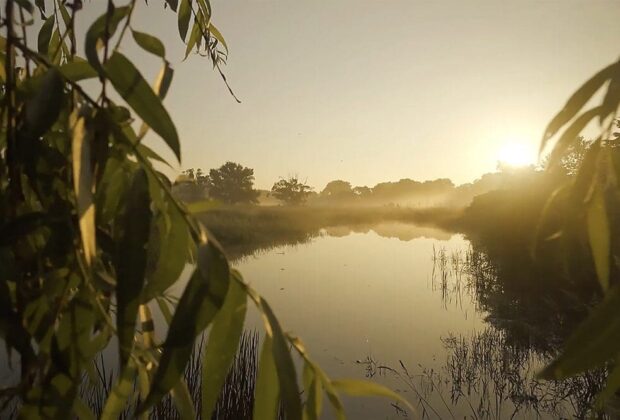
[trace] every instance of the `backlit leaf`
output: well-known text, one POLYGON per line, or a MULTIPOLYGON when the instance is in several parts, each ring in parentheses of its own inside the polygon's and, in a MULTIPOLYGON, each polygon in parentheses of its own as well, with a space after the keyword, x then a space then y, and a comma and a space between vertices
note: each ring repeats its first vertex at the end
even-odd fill
POLYGON ((616 62, 606 67, 597 73, 580 87, 570 98, 559 113, 554 117, 545 130, 541 143, 540 150, 542 151, 546 145, 547 141, 552 137, 579 112, 592 97, 615 72, 620 63, 616 62))
POLYGON ((165 394, 169 392, 183 374, 187 362, 191 354, 196 336, 202 332, 211 322, 222 306, 229 286, 229 268, 228 263, 221 249, 210 240, 205 244, 201 245, 198 250, 198 268, 192 276, 183 292, 169 328, 159 366, 155 374, 150 394, 146 401, 139 407, 139 412, 143 412, 162 398, 165 394))
POLYGON ((600 187, 597 187, 590 202, 587 204, 587 224, 589 241, 599 282, 603 290, 607 290, 609 286, 610 256, 610 226, 607 214, 605 199, 604 194, 600 187))
MULTIPOLYGON (((202 418, 210 419, 221 390, 235 355, 243 329, 247 306, 247 296, 244 289, 232 279, 222 308, 213 321, 204 355, 202 367, 202 418)), ((232 271, 230 276, 240 276, 236 271, 232 271)))
POLYGON ((223 36, 219 30, 211 23, 209 23, 208 31, 221 43, 228 52, 228 47, 223 36))
POLYGON ((117 91, 138 115, 158 134, 162 137, 175 154, 178 160, 180 160, 180 147, 179 140, 176 129, 168 113, 163 106, 160 99, 153 91, 136 68, 126 57, 116 51, 109 59, 106 65, 106 71, 110 80, 117 91))
POLYGON ((98 73, 94 69, 86 60, 77 59, 69 63, 64 64, 58 68, 63 77, 74 82, 97 77, 98 73))
POLYGON ((301 420, 302 415, 300 395, 295 368, 289 348, 288 343, 278 321, 267 302, 263 300, 261 302, 261 308, 269 323, 273 336, 273 354, 277 370, 281 393, 282 402, 286 413, 287 419, 292 420, 301 420))
POLYGON ((592 312, 585 321, 580 324, 565 344, 564 349, 560 356, 546 367, 539 375, 545 379, 563 379, 592 368, 600 366, 604 363, 617 355, 620 350, 620 310, 620 288, 616 286, 609 289, 603 301, 592 312))
POLYGON ((196 44, 199 39, 200 39, 201 33, 200 24, 196 21, 193 25, 191 33, 187 44, 184 58, 187 58, 189 54, 196 44))
POLYGON ((122 372, 106 401, 100 418, 102 420, 118 420, 134 390, 134 383, 137 372, 136 366, 134 361, 130 359, 128 364, 122 369, 122 372))
POLYGON ((38 34, 38 52, 44 55, 47 55, 49 47, 51 36, 53 31, 54 25, 55 20, 53 15, 50 15, 45 21, 42 26, 38 34))
POLYGON ((335 389, 346 394, 353 396, 367 396, 386 397, 404 404, 413 412, 414 410, 410 403, 405 399, 393 391, 386 387, 375 382, 359 380, 333 380, 332 384, 335 389))
POLYGON ((549 161, 550 166, 556 165, 560 160, 565 151, 571 143, 575 142, 580 134, 590 122, 600 115, 601 107, 599 106, 589 110, 580 115, 564 132, 554 146, 549 161))
POLYGON ((273 354, 272 338, 266 334, 264 340, 259 361, 255 392, 255 399, 252 418, 256 419, 273 420, 277 419, 279 402, 279 387, 278 376, 273 354))
POLYGON ((184 380, 180 379, 177 383, 173 388, 171 392, 171 395, 174 403, 180 416, 181 420, 194 420, 197 418, 195 410, 187 385, 184 380))
POLYGON ((146 51, 158 56, 164 59, 166 54, 164 45, 158 38, 149 34, 132 30, 132 34, 135 41, 138 45, 146 51))
POLYGON ((85 117, 79 117, 75 123, 72 130, 72 153, 73 171, 74 189, 76 196, 77 211, 79 220, 80 231, 85 259, 87 264, 91 265, 96 253, 95 218, 95 208, 93 200, 93 186, 91 164, 91 152, 92 132, 87 124, 85 117))

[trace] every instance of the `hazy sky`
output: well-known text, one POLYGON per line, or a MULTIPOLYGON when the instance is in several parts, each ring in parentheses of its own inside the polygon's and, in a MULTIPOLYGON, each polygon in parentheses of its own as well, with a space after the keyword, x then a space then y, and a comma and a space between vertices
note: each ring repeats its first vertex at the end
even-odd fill
MULTIPOLYGON (((226 75, 242 103, 236 103, 206 59, 194 55, 184 62, 174 14, 152 3, 134 22, 135 29, 161 34, 176 72, 167 103, 182 138, 183 167, 214 168, 229 160, 254 168, 258 187, 269 188, 281 175, 298 174, 319 190, 331 179, 344 179, 361 186, 405 177, 422 180, 448 176, 457 183, 468 182, 496 168, 497 158, 507 143, 519 141, 534 160, 543 127, 580 83, 620 55, 620 1, 585 0, 527 1, 302 0, 213 0, 214 22, 223 33, 231 50, 226 75)), ((140 55, 129 44, 125 49, 149 69, 145 74, 152 78, 159 65, 156 59, 140 55)))

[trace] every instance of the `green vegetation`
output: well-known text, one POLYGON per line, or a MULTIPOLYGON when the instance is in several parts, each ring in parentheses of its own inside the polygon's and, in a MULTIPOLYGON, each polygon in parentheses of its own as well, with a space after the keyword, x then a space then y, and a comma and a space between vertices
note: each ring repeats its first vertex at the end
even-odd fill
MULTIPOLYGON (((340 394, 380 395, 403 401, 397 394, 373 384, 331 380, 306 352, 300 339, 284 332, 268 303, 244 282, 240 274, 230 268, 219 244, 171 193, 169 180, 153 166, 166 162, 142 141, 152 129, 180 161, 180 138, 163 102, 174 74, 160 40, 135 28, 136 0, 120 8, 107 0, 105 13, 87 25, 85 36, 74 31, 81 16, 82 2, 7 0, 4 4, 4 36, 0 38, 2 68, 0 154, 0 335, 8 351, 19 354, 20 378, 0 392, 2 404, 15 403, 21 418, 95 418, 79 391, 84 375, 96 383, 95 360, 108 348, 114 345, 120 371, 100 411, 103 419, 117 419, 129 406, 130 416, 145 418, 169 394, 181 419, 198 417, 184 375, 197 338, 210 326, 207 343, 202 354, 200 418, 211 418, 242 334, 248 296, 264 317, 266 331, 258 367, 254 418, 275 418, 280 402, 289 420, 320 417, 322 393, 326 392, 338 418, 344 416, 340 394), (130 33, 139 47, 161 59, 161 69, 152 88, 132 61, 120 51, 130 33), (189 262, 195 267, 177 303, 166 294, 189 262), (157 305, 169 324, 164 341, 157 339, 150 307, 157 305), (294 353, 304 367, 304 394, 298 386, 294 353), (37 40, 33 40, 27 28, 39 20, 37 40), (82 42, 85 58, 76 54, 82 42)), ((211 8, 207 0, 167 0, 163 6, 176 17, 181 40, 186 43, 186 57, 194 50, 207 57, 221 75, 229 48, 211 19, 211 8)), ((254 194, 247 186, 253 173, 245 168, 228 165, 209 174, 213 187, 239 174, 244 198, 229 196, 230 202, 251 201, 254 194)))

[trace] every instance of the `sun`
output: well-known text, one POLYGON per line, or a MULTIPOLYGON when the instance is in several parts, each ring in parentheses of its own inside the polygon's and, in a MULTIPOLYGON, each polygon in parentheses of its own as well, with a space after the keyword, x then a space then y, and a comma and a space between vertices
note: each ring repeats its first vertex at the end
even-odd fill
POLYGON ((531 152, 523 143, 515 141, 508 141, 499 149, 498 156, 498 162, 501 164, 516 167, 521 167, 531 165, 535 163, 535 158, 531 152))

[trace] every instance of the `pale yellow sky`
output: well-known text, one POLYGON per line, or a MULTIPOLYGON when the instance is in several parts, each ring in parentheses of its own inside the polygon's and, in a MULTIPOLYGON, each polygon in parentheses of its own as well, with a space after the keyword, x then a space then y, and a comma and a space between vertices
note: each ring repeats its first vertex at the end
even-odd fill
MULTIPOLYGON (((229 159, 254 168, 258 188, 269 188, 281 176, 297 174, 320 190, 331 179, 345 179, 359 186, 408 177, 419 180, 448 177, 456 183, 468 182, 494 169, 507 142, 518 142, 534 159, 543 127, 580 83, 620 55, 620 1, 588 0, 532 1, 309 0, 213 0, 214 21, 224 35, 231 50, 226 75, 242 103, 237 105, 206 59, 194 55, 181 63, 184 48, 179 41, 175 15, 151 1, 134 20, 134 28, 159 35, 165 42, 176 73, 166 104, 175 121, 182 140, 183 167, 215 168, 229 159)), ((160 63, 129 45, 124 50, 146 68, 145 75, 152 79, 160 63)))

